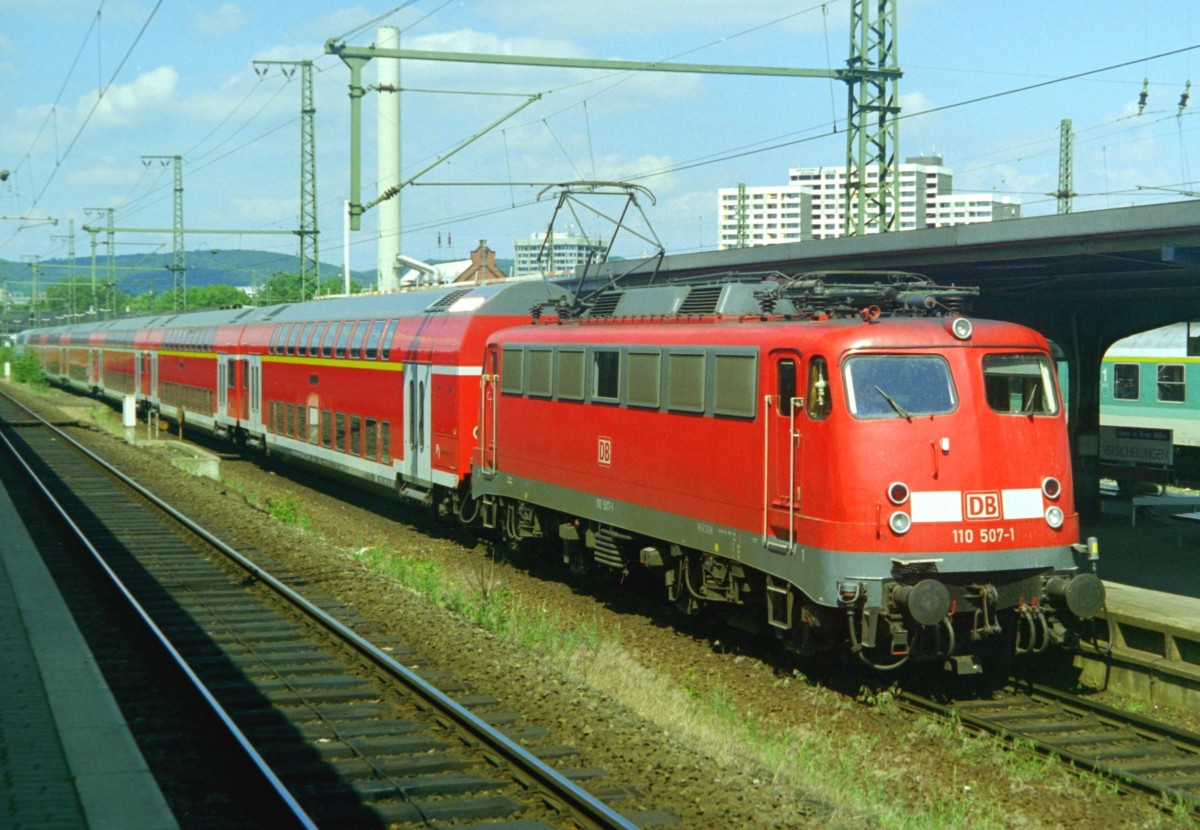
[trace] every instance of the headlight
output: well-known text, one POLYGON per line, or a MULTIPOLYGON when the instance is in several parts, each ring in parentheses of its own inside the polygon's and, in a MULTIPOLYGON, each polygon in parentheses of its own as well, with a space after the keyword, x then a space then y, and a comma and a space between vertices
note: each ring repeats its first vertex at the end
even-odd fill
POLYGON ((1061 494, 1062 489, 1061 484, 1057 478, 1050 476, 1043 480, 1041 489, 1044 495, 1051 500, 1057 500, 1061 494))
POLYGON ((953 336, 960 340, 967 340, 971 337, 973 330, 973 326, 970 320, 964 317, 956 317, 951 324, 951 332, 953 336))
POLYGON ((1045 510, 1045 520, 1050 527, 1056 529, 1060 528, 1064 522, 1064 514, 1060 507, 1052 506, 1045 510))
POLYGON ((894 482, 888 486, 887 492, 889 500, 895 505, 899 506, 905 504, 908 500, 910 495, 910 491, 907 485, 902 482, 894 482))
POLYGON ((889 526, 896 535, 903 535, 910 529, 912 521, 909 515, 903 511, 896 511, 889 518, 889 526))

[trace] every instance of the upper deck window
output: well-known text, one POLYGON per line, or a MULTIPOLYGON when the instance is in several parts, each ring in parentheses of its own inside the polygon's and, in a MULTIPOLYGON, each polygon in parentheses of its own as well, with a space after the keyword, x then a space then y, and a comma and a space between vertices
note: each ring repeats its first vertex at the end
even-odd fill
POLYGON ((1060 410, 1051 365, 1045 356, 1037 354, 994 354, 984 356, 983 365, 985 393, 989 406, 996 412, 1012 414, 1041 415, 1054 415, 1060 410))
POLYGON ((957 407, 957 398, 948 363, 937 355, 864 355, 847 359, 844 370, 847 402, 850 412, 858 418, 905 418, 950 413, 957 407))

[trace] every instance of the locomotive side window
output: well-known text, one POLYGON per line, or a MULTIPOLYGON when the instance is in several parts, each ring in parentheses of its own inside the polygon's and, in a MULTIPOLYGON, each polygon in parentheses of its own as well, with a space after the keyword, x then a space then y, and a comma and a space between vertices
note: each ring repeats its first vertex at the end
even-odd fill
POLYGON ((999 413, 1052 415, 1058 412, 1058 401, 1050 363, 1043 355, 1027 354, 1010 354, 1006 355, 984 355, 983 363, 985 394, 990 407, 999 413))
POLYGON ((562 400, 583 401, 585 392, 585 352, 581 349, 564 349, 558 352, 558 397, 562 400))
POLYGON ((527 390, 529 395, 549 398, 552 394, 552 385, 553 353, 550 348, 531 348, 529 352, 528 381, 527 390))
POLYGON ((1138 400, 1140 396, 1140 366, 1136 364, 1115 364, 1114 368, 1112 396, 1116 400, 1138 400))
POLYGON ((756 413, 756 387, 757 361, 755 356, 750 354, 716 354, 714 358, 714 397, 713 410, 715 415, 749 418, 753 418, 756 413))
POLYGON ((620 351, 604 349, 594 351, 592 355, 592 400, 600 400, 608 402, 618 402, 620 392, 620 351))
POLYGON ((693 412, 703 412, 705 401, 705 355, 701 353, 668 353, 667 406, 670 410, 693 412))
POLYGON ((630 351, 628 359, 628 370, 627 402, 629 406, 653 408, 657 409, 660 405, 661 357, 659 352, 642 352, 630 351))
POLYGON ((521 395, 524 390, 524 350, 520 347, 506 346, 503 350, 501 370, 502 386, 502 391, 507 394, 521 395))
POLYGON ((796 397, 797 387, 797 366, 794 360, 788 358, 778 361, 777 366, 777 412, 783 416, 790 416, 792 412, 792 401, 796 397))
POLYGON ((903 418, 950 413, 957 407, 956 394, 947 363, 939 356, 895 355, 865 355, 849 358, 845 364, 845 373, 847 404, 852 414, 859 418, 903 418))
POLYGON ((1184 367, 1178 364, 1164 364, 1157 367, 1157 400, 1161 402, 1173 402, 1184 403, 1186 394, 1184 367))
POLYGON ((821 356, 814 356, 809 362, 807 397, 807 415, 814 420, 823 420, 828 417, 832 409, 832 400, 829 388, 828 370, 826 359, 821 356))

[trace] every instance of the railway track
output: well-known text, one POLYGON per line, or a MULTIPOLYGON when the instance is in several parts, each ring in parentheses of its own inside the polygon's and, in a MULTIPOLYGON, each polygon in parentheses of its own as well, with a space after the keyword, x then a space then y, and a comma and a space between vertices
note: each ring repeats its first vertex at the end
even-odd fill
POLYGON ((419 675, 402 664, 408 647, 396 642, 369 642, 352 629, 360 623, 330 602, 319 608, 249 559, 198 526, 12 400, 0 396, 0 445, 22 465, 125 595, 256 772, 253 783, 300 827, 428 826, 437 823, 502 824, 509 828, 628 828, 636 826, 607 803, 633 795, 616 785, 601 792, 606 801, 583 790, 575 781, 600 777, 603 769, 555 769, 538 757, 569 763, 574 748, 554 745, 546 729, 524 724, 487 695, 461 695, 456 702, 431 684, 453 685, 452 679, 419 675), (537 756, 521 744, 537 745, 537 756))
POLYGON ((1076 767, 1110 777, 1125 789, 1154 794, 1162 798, 1162 805, 1173 812, 1200 815, 1200 735, 1062 691, 1016 679, 1009 686, 987 699, 940 701, 908 691, 899 693, 899 703, 909 709, 955 718, 969 728, 999 736, 1012 743, 1028 746, 1043 754, 1057 757, 1076 767))

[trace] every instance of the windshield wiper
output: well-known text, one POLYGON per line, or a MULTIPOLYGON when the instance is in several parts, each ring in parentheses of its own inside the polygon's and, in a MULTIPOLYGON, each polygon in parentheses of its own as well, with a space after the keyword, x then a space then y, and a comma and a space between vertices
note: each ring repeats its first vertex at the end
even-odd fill
POLYGON ((896 401, 877 385, 873 387, 897 413, 897 414, 911 422, 913 416, 908 412, 896 401))

